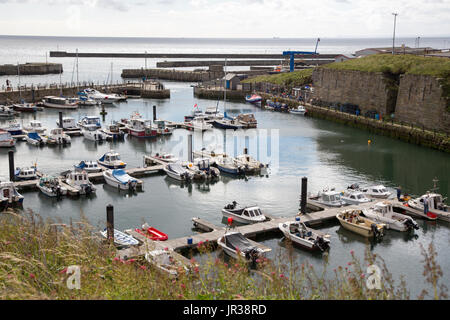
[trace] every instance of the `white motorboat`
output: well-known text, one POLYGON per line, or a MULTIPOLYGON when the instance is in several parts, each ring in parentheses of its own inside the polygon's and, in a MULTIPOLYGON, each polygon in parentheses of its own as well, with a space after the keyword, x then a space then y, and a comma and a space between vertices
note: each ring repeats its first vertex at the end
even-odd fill
POLYGON ((7 125, 1 128, 2 129, 8 132, 13 136, 22 135, 23 133, 23 129, 21 123, 20 123, 16 120, 10 120, 12 121, 8 121, 7 125))
POLYGON ((164 162, 169 163, 174 163, 179 162, 179 159, 172 154, 168 153, 156 153, 154 157, 164 162))
POLYGON ((372 207, 361 212, 366 217, 376 222, 385 224, 387 229, 391 229, 399 231, 409 231, 415 229, 419 229, 418 224, 410 217, 406 215, 399 213, 394 212, 392 205, 388 202, 378 202, 372 207))
POLYGON ((326 189, 322 191, 319 191, 317 195, 313 196, 310 196, 309 198, 327 206, 332 207, 340 207, 345 205, 346 204, 341 198, 341 197, 340 193, 334 190, 334 188, 329 190, 326 189))
POLYGON ((218 169, 222 172, 234 175, 238 175, 243 174, 245 173, 245 169, 243 165, 236 163, 235 159, 232 158, 225 154, 222 155, 215 158, 215 163, 218 169))
POLYGON ((249 262, 255 263, 260 258, 264 257, 265 253, 262 249, 254 245, 246 238, 239 232, 235 231, 227 231, 224 235, 217 240, 218 245, 222 248, 225 253, 232 257, 236 259, 242 258, 249 262))
POLYGON ((205 131, 212 130, 213 128, 213 126, 209 123, 207 122, 203 119, 197 118, 195 118, 189 122, 186 122, 186 125, 189 129, 197 131, 205 131))
POLYGON ((48 135, 42 136, 42 137, 47 144, 55 144, 62 145, 69 144, 71 143, 71 139, 69 135, 65 134, 61 128, 54 128, 56 129, 52 129, 48 135))
MULTIPOLYGON (((62 122, 63 122, 62 129, 65 130, 74 130, 79 129, 73 117, 63 117, 62 122)), ((60 128, 61 126, 58 119, 56 122, 57 126, 60 128)))
POLYGON ((15 205, 22 205, 23 203, 24 198, 17 190, 13 182, 7 181, 0 181, 0 211, 4 210, 7 207, 15 205))
POLYGON ((130 176, 122 169, 109 169, 105 171, 103 171, 103 175, 107 184, 113 187, 123 190, 127 190, 132 191, 136 190, 138 180, 130 176))
POLYGON ((299 115, 305 115, 307 111, 303 105, 300 105, 296 108, 291 109, 290 108, 289 113, 299 115))
POLYGON ((99 117, 97 116, 85 116, 78 121, 78 125, 80 128, 89 129, 93 128, 98 129, 102 128, 101 127, 101 122, 99 117))
POLYGON ((80 95, 77 102, 79 106, 95 106, 101 104, 101 101, 97 101, 93 99, 88 97, 85 95, 80 95))
POLYGON ((120 131, 119 125, 115 123, 111 124, 108 124, 105 126, 106 127, 99 130, 105 135, 107 140, 123 140, 125 136, 125 133, 122 131, 120 131))
POLYGON ((307 227, 303 222, 301 222, 298 216, 295 221, 290 221, 283 223, 279 223, 278 227, 287 239, 290 239, 293 243, 298 245, 308 250, 314 251, 317 250, 324 251, 328 249, 330 245, 330 236, 328 235, 319 234, 317 231, 307 227))
POLYGON ((83 170, 89 173, 99 172, 102 171, 102 168, 98 166, 98 165, 97 161, 81 161, 78 165, 74 165, 74 168, 77 170, 83 170))
POLYGON ((84 127, 86 128, 82 129, 82 133, 85 139, 97 142, 100 142, 106 140, 107 137, 103 132, 99 130, 94 127, 84 127))
POLYGON ((61 186, 59 178, 50 176, 44 176, 46 177, 41 177, 37 183, 36 184, 40 191, 44 194, 50 197, 54 197, 59 198, 62 196, 67 195, 67 190, 65 187, 61 186))
POLYGON ((432 192, 429 192, 416 199, 412 199, 408 201, 408 206, 421 211, 424 212, 424 202, 427 202, 428 206, 428 210, 427 215, 433 217, 437 217, 437 219, 445 220, 450 222, 450 206, 444 203, 444 200, 441 194, 436 193, 432 192))
POLYGON ((76 102, 72 102, 70 99, 62 97, 52 96, 47 96, 42 99, 42 101, 44 106, 49 108, 68 109, 76 109, 78 108, 78 104, 76 102))
POLYGON ((173 128, 169 128, 167 125, 165 120, 161 120, 157 119, 158 120, 154 120, 154 125, 156 126, 157 134, 160 135, 171 135, 173 132, 173 128))
POLYGON ((74 170, 68 173, 65 179, 65 183, 78 191, 78 193, 83 195, 84 194, 88 195, 96 192, 96 188, 95 187, 89 180, 88 173, 84 170, 82 171, 74 169, 74 170))
POLYGON ((119 101, 124 99, 124 97, 116 94, 106 94, 102 93, 97 90, 88 88, 83 90, 87 97, 103 104, 111 104, 119 101))
POLYGON ((205 174, 206 179, 212 179, 219 178, 220 176, 220 170, 217 168, 211 166, 211 159, 209 158, 195 158, 193 163, 199 170, 204 172, 205 174))
POLYGON ((170 275, 168 276, 172 278, 176 278, 182 273, 188 273, 189 269, 173 254, 173 250, 168 250, 156 249, 158 250, 147 251, 145 254, 145 259, 153 266, 158 270, 164 273, 170 275))
POLYGON ((15 176, 15 180, 19 181, 24 180, 33 180, 37 178, 37 170, 36 166, 32 166, 30 167, 16 167, 14 175, 15 176))
POLYGON ((7 106, 1 105, 0 106, 0 119, 12 119, 20 114, 19 112, 13 110, 13 108, 7 106))
MULTIPOLYGON (((118 230, 114 229, 114 244, 118 246, 129 246, 138 245, 139 241, 131 236, 124 233, 118 230)), ((99 233, 103 236, 103 237, 107 239, 107 229, 105 228, 104 230, 99 233)))
POLYGON ((23 127, 24 130, 28 132, 35 132, 39 134, 42 134, 46 132, 47 128, 42 125, 41 121, 35 120, 31 120, 28 125, 23 127))
POLYGON ((28 143, 35 146, 43 146, 45 143, 44 139, 36 132, 30 132, 26 135, 25 139, 27 142, 28 143))
POLYGON ((338 213, 336 216, 343 228, 368 238, 380 239, 384 236, 384 232, 385 224, 381 224, 362 216, 362 210, 349 209, 338 213))
POLYGON ((348 189, 349 190, 345 191, 341 197, 341 201, 342 199, 346 204, 353 205, 357 205, 367 203, 372 201, 373 200, 369 198, 363 193, 361 191, 348 189))
POLYGON ((373 186, 366 188, 361 188, 360 191, 366 194, 371 197, 375 198, 379 198, 386 199, 391 195, 391 191, 390 193, 385 186, 381 185, 376 185, 378 186, 373 186))
POLYGON ((99 165, 103 166, 110 169, 117 169, 124 168, 126 167, 126 163, 121 160, 120 155, 119 153, 114 151, 115 150, 109 150, 111 151, 107 152, 97 161, 99 165))
POLYGON ((193 174, 190 172, 179 163, 170 163, 166 165, 165 165, 163 169, 166 174, 170 177, 179 181, 189 181, 193 178, 193 174))
POLYGON ((226 217, 230 217, 234 220, 241 223, 253 223, 262 222, 266 220, 266 218, 258 206, 243 206, 239 205, 235 200, 232 203, 225 206, 222 210, 222 214, 226 217))
POLYGON ((10 133, 2 129, 0 129, 0 147, 14 147, 16 142, 15 141, 12 137, 10 133))

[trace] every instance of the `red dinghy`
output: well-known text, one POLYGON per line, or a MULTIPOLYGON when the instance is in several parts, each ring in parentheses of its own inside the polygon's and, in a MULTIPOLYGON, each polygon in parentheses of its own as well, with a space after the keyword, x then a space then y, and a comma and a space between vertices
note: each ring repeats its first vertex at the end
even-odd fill
POLYGON ((143 235, 152 240, 157 241, 164 241, 168 239, 168 235, 160 231, 153 227, 146 225, 141 226, 143 227, 142 229, 136 228, 135 231, 143 235))

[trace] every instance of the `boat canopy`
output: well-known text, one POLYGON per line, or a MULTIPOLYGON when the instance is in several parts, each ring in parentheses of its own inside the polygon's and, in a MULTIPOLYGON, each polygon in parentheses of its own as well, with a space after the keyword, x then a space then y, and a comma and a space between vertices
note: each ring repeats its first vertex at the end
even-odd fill
POLYGON ((183 174, 186 170, 181 166, 182 165, 178 163, 168 164, 168 169, 178 174, 183 174))
POLYGON ((136 179, 135 179, 130 176, 122 169, 116 169, 112 171, 112 173, 113 177, 123 184, 125 184, 129 182, 130 181, 136 181, 136 179))
POLYGON ((35 140, 41 140, 41 137, 37 134, 39 133, 33 132, 29 132, 28 135, 29 138, 35 140))
POLYGON ((241 233, 234 233, 226 235, 225 236, 225 244, 229 247, 235 250, 239 250, 244 253, 249 251, 255 248, 241 233))

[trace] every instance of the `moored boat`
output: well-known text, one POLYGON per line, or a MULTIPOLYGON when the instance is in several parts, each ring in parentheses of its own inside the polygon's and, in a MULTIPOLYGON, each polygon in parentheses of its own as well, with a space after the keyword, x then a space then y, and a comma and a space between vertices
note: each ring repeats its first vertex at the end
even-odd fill
POLYGON ((260 248, 250 243, 250 241, 246 238, 239 232, 235 231, 228 231, 217 240, 218 245, 222 248, 225 253, 232 257, 236 259, 242 258, 249 262, 255 263, 259 259, 265 256, 264 251, 260 248))
POLYGON ((373 186, 366 188, 361 188, 360 191, 371 197, 376 198, 386 199, 390 197, 388 196, 391 196, 391 192, 389 192, 385 186, 381 185, 376 185, 378 186, 373 186))
POLYGON ((170 177, 179 181, 185 181, 185 182, 189 181, 193 178, 193 174, 190 172, 179 163, 170 163, 166 165, 165 165, 163 169, 166 174, 170 177))
MULTIPOLYGON (((63 117, 62 122, 62 129, 65 130, 74 130, 79 129, 73 117, 63 117)), ((61 126, 58 119, 56 122, 57 126, 60 128, 61 126)))
POLYGON ((215 164, 220 171, 226 173, 234 175, 240 175, 245 173, 245 169, 243 165, 241 165, 238 163, 232 158, 225 154, 222 155, 215 158, 215 164))
POLYGON ((23 127, 24 130, 28 132, 37 132, 38 134, 45 133, 45 131, 48 129, 42 125, 41 121, 37 120, 31 120, 28 125, 23 127))
POLYGON ((120 131, 119 125, 114 123, 112 124, 107 124, 105 127, 105 128, 100 129, 101 132, 106 135, 106 139, 109 140, 123 140, 125 135, 126 134, 122 131, 120 131))
POLYGON ((23 135, 23 129, 21 124, 16 120, 12 120, 8 122, 7 125, 2 128, 4 130, 8 132, 13 136, 23 135))
POLYGON ((330 240, 328 235, 319 234, 316 230, 309 228, 302 222, 298 216, 295 221, 290 221, 278 224, 280 230, 284 235, 288 239, 292 241, 292 243, 300 246, 305 249, 313 251, 317 250, 324 251, 328 249, 330 245, 330 240))
POLYGON ((61 128, 55 128, 50 131, 48 135, 46 135, 42 136, 42 137, 47 144, 51 144, 64 145, 69 144, 71 143, 71 139, 69 135, 65 134, 61 128))
POLYGON ((89 180, 88 173, 84 170, 82 171, 74 169, 74 170, 70 172, 66 175, 65 182, 66 184, 75 189, 78 191, 78 194, 87 195, 97 192, 95 187, 89 180))
POLYGON ((309 198, 316 201, 321 204, 331 207, 340 207, 345 205, 346 204, 341 198, 341 197, 340 193, 335 191, 333 187, 332 189, 328 190, 326 189, 317 193, 317 195, 311 196, 309 198))
POLYGON ((19 205, 19 206, 23 204, 24 197, 18 192, 13 182, 7 181, 0 181, 0 210, 4 210, 5 208, 10 206, 19 205))
POLYGON ((364 194, 361 191, 348 189, 342 194, 341 199, 347 204, 352 205, 356 205, 370 202, 373 200, 369 198, 364 194))
POLYGON ((18 112, 14 110, 10 107, 8 106, 0 105, 0 119, 12 119, 16 116, 20 115, 20 112, 18 112))
POLYGON ((82 129, 82 134, 84 138, 88 140, 97 142, 101 142, 105 140, 107 136, 101 131, 97 129, 94 127, 84 127, 86 128, 82 129))
POLYGON ((76 102, 72 102, 70 99, 62 97, 52 96, 47 96, 42 99, 42 101, 44 106, 48 108, 69 109, 76 109, 78 108, 78 104, 76 102))
POLYGON ((168 235, 159 230, 151 226, 150 226, 146 223, 144 223, 141 228, 136 228, 135 231, 154 241, 164 241, 168 239, 168 235))
POLYGON ((102 171, 102 168, 98 166, 98 165, 97 161, 81 161, 78 165, 74 165, 74 168, 77 170, 83 170, 89 173, 99 172, 102 171))
POLYGON ((147 120, 139 118, 133 118, 135 119, 131 119, 127 125, 127 128, 130 135, 142 138, 157 137, 158 133, 157 129, 152 126, 151 120, 147 120))
POLYGON ((16 142, 15 142, 14 138, 12 138, 11 134, 5 130, 1 129, 0 130, 0 147, 14 147, 16 142))
POLYGON ((418 224, 410 217, 406 215, 399 213, 394 212, 392 204, 388 202, 378 202, 372 207, 368 209, 363 210, 362 213, 364 216, 376 222, 385 224, 387 229, 391 229, 399 231, 408 231, 419 228, 418 224))
POLYGON ((299 105, 299 106, 296 107, 298 108, 293 108, 289 110, 289 113, 299 115, 304 115, 308 112, 307 111, 303 105, 299 105))
POLYGON ((343 228, 368 238, 380 239, 383 237, 384 233, 385 224, 381 224, 361 216, 362 212, 361 210, 353 209, 349 209, 338 213, 336 216, 343 228))
POLYGON ((146 261, 156 268, 158 270, 166 274, 171 278, 177 278, 181 274, 185 274, 189 272, 189 268, 184 265, 182 261, 178 260, 176 256, 174 255, 172 250, 168 250, 156 249, 158 250, 146 251, 145 256, 146 261))
POLYGON ((246 102, 257 104, 257 103, 261 103, 262 99, 262 97, 256 94, 252 94, 250 95, 251 94, 247 95, 246 96, 245 98, 246 102))
POLYGON ((36 106, 36 104, 32 103, 22 103, 20 104, 13 104, 12 107, 15 111, 26 112, 34 112, 41 111, 44 109, 41 107, 36 106))
POLYGON ((36 166, 32 166, 28 167, 16 167, 14 174, 15 178, 16 181, 31 180, 33 180, 37 178, 37 170, 36 166))
POLYGON ((99 165, 103 166, 110 169, 117 169, 124 168, 126 167, 126 163, 121 160, 120 155, 119 153, 114 151, 115 150, 109 150, 111 151, 107 152, 97 161, 99 165))
MULTIPOLYGON (((138 245, 139 241, 131 236, 124 233, 118 230, 114 229, 113 232, 114 240, 114 244, 117 246, 129 246, 138 245)), ((104 230, 99 233, 103 236, 103 237, 107 239, 107 229, 105 228, 104 230)))
POLYGON ((27 142, 28 143, 35 146, 43 146, 45 143, 44 139, 41 137, 40 137, 38 133, 34 132, 30 132, 26 135, 25 139, 27 142))
POLYGON ((444 203, 442 195, 434 192, 429 192, 418 198, 411 199, 407 202, 408 206, 415 209, 420 210, 423 212, 425 211, 425 202, 428 206, 428 209, 426 215, 431 218, 435 218, 446 221, 450 221, 450 206, 444 203))
POLYGON ((58 199, 67 194, 67 189, 62 186, 61 186, 59 178, 50 176, 44 176, 46 177, 41 177, 37 183, 36 184, 40 191, 44 194, 50 197, 54 197, 58 198, 58 199))
POLYGON ((135 191, 138 183, 137 179, 134 178, 130 176, 122 169, 109 169, 105 171, 103 171, 103 175, 105 180, 107 184, 118 189, 123 190, 135 191))
POLYGON ((239 205, 236 201, 234 201, 227 205, 222 209, 222 213, 224 217, 230 217, 234 220, 238 222, 247 224, 252 223, 262 222, 266 220, 266 218, 258 206, 243 206, 239 205))

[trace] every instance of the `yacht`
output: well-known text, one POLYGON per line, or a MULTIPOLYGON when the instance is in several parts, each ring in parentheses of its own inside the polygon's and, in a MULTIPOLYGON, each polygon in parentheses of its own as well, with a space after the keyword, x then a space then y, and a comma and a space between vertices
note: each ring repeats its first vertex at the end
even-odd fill
POLYGON ((373 200, 369 198, 362 192, 357 190, 353 190, 347 189, 340 198, 347 204, 352 205, 357 205, 366 203, 371 201, 373 200))
POLYGON ((119 101, 124 99, 124 97, 116 94, 106 94, 102 93, 97 90, 88 88, 88 89, 83 90, 87 97, 92 99, 103 104, 111 104, 119 101))
POLYGON ((92 128, 99 129, 101 128, 101 122, 99 117, 97 116, 85 116, 78 122, 78 126, 83 129, 88 129, 92 128))
POLYGON ((97 142, 101 142, 105 140, 106 140, 107 136, 102 131, 97 129, 93 126, 89 127, 86 127, 82 129, 82 133, 85 139, 97 142))
POLYGON ((124 168, 126 167, 126 163, 121 160, 120 156, 121 155, 113 150, 112 150, 108 152, 107 152, 97 161, 99 165, 103 166, 110 169, 117 169, 124 168))
POLYGON ((62 97, 52 96, 45 96, 42 101, 44 106, 49 108, 68 109, 76 109, 78 108, 78 104, 76 102, 72 102, 70 99, 62 97))

